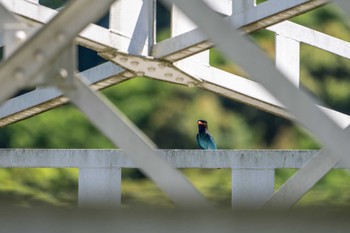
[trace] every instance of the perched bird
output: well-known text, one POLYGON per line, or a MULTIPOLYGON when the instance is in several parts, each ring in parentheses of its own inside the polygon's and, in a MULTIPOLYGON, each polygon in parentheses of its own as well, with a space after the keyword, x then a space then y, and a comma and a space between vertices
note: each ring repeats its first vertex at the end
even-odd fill
POLYGON ((197 142, 198 146, 202 149, 217 149, 216 144, 213 137, 210 134, 208 130, 208 124, 206 120, 198 120, 197 123, 198 127, 197 142))

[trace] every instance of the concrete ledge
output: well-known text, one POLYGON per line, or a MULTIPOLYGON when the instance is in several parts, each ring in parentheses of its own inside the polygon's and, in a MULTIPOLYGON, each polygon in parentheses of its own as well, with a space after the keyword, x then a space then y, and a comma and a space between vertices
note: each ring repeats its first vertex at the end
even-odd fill
MULTIPOLYGON (((176 168, 223 168, 246 169, 264 169, 287 168, 299 168, 317 153, 317 150, 217 150, 213 151, 195 150, 157 150, 160 155, 176 168)), ((131 160, 126 155, 123 150, 89 149, 0 149, 0 167, 49 167, 58 168, 71 167, 82 168, 86 167, 95 168, 105 168, 109 167, 124 168, 134 168, 135 166, 131 160)), ((340 165, 335 168, 346 168, 340 165)))

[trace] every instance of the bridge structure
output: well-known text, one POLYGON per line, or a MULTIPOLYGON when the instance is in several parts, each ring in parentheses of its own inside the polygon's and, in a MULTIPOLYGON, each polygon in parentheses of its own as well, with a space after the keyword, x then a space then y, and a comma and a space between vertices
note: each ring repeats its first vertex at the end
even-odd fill
POLYGON ((313 185, 333 168, 349 168, 350 160, 348 154, 350 132, 347 128, 350 122, 350 116, 323 106, 316 100, 299 88, 300 76, 300 44, 307 44, 346 58, 350 60, 350 43, 289 21, 288 19, 327 4, 339 5, 346 13, 350 13, 350 4, 345 0, 336 0, 331 3, 325 0, 269 0, 258 4, 255 0, 207 0, 203 1, 167 0, 162 1, 172 12, 171 37, 156 43, 156 0, 107 0, 103 1, 83 0, 72 1, 61 9, 50 9, 40 4, 38 0, 0 0, 0 46, 4 48, 4 57, 0 65, 0 126, 3 127, 60 106, 70 101, 87 116, 89 120, 121 150, 50 150, 44 149, 30 150, 13 148, 0 150, 0 167, 79 167, 79 206, 121 206, 121 169, 128 167, 140 168, 169 198, 178 207, 211 207, 211 203, 175 168, 232 168, 232 206, 258 208, 271 207, 288 208, 294 205, 313 185), (97 90, 99 90, 140 76, 207 90, 302 124, 325 148, 319 151, 242 150, 161 150, 97 90), (215 46, 248 73, 249 79, 212 67, 209 62, 209 49, 215 46), (246 39, 245 34, 265 29, 275 33, 276 61, 269 59, 252 41, 246 39), (107 61, 80 73, 76 71, 76 44, 89 48, 107 61), (274 190, 275 168, 301 168, 278 191, 274 190), (109 11, 109 29, 91 24, 109 11), (16 91, 26 87, 36 87, 33 91, 11 98, 16 91))

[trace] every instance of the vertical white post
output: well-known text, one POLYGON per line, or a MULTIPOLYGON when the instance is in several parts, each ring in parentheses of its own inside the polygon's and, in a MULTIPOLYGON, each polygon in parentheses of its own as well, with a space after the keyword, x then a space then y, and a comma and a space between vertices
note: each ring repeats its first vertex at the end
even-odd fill
POLYGON ((120 206, 121 202, 121 168, 80 168, 79 171, 78 197, 79 207, 94 207, 109 208, 116 207, 120 206))
POLYGON ((155 11, 156 7, 154 0, 118 0, 111 6, 110 11, 110 23, 109 27, 111 31, 131 39, 131 44, 126 44, 122 41, 116 42, 119 43, 117 47, 122 49, 132 54, 141 55, 149 55, 149 54, 154 43, 155 33, 155 11), (145 44, 148 44, 148 51, 143 51, 145 44))
MULTIPOLYGON (((178 35, 192 30, 196 28, 197 26, 185 15, 177 7, 173 5, 172 9, 171 18, 171 36, 173 37, 178 35)), ((200 62, 200 63, 209 64, 209 50, 202 52, 192 56, 183 60, 189 59, 200 62)))
POLYGON ((260 206, 269 197, 273 194, 274 190, 274 169, 265 169, 261 170, 253 169, 232 169, 232 208, 255 208, 260 206))
POLYGON ((276 65, 279 70, 294 84, 299 88, 300 78, 300 42, 284 36, 282 35, 276 34, 275 39, 276 61, 276 65))
POLYGON ((237 27, 239 27, 243 25, 244 23, 244 15, 241 13, 247 10, 256 6, 256 0, 232 0, 232 15, 235 17, 232 17, 232 23, 237 27))

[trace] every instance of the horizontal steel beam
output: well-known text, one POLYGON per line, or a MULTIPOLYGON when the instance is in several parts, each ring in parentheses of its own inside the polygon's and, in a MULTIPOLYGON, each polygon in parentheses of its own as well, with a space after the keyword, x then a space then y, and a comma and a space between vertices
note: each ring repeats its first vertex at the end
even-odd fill
MULTIPOLYGON (((245 169, 267 169, 290 168, 299 168, 319 152, 316 150, 216 150, 212 151, 200 150, 156 150, 157 153, 171 165, 178 168, 222 168, 245 169)), ((0 149, 0 167, 22 167, 33 168, 37 167, 56 168, 62 168, 66 167, 77 168, 106 168, 110 167, 117 168, 136 168, 135 164, 126 155, 123 150, 73 149, 0 149)), ((341 164, 334 168, 346 168, 341 164)))
POLYGON ((289 21, 285 21, 274 25, 267 28, 269 30, 302 43, 304 43, 331 53, 341 56, 345 58, 350 59, 350 43, 348 42, 334 37, 317 31, 295 23, 289 21))
MULTIPOLYGON (((22 120, 65 104, 69 101, 67 97, 64 97, 60 91, 54 88, 40 88, 11 99, 3 103, 0 107, 0 127, 2 127, 18 121, 22 120)), ((82 76, 86 77, 88 83, 96 90, 100 90, 124 81, 133 76, 133 74, 111 63, 107 62, 87 70, 81 73, 82 76)))
MULTIPOLYGON (((306 12, 310 10, 321 6, 327 3, 327 0, 276 0, 272 1, 270 0, 258 5, 255 7, 228 17, 225 20, 230 21, 245 33, 250 33, 267 27, 306 12), (244 22, 239 20, 244 19, 244 22)), ((152 55, 153 57, 163 59, 172 62, 174 62, 193 55, 197 53, 208 49, 214 46, 207 36, 203 35, 199 29, 195 29, 193 30, 157 43, 153 48, 152 55)))
MULTIPOLYGON (((275 98, 260 84, 249 79, 235 75, 217 68, 191 61, 186 61, 186 63, 181 63, 176 66, 181 70, 192 76, 200 78, 202 82, 196 84, 197 87, 217 93, 226 97, 252 106, 256 108, 282 117, 287 119, 294 120, 294 118, 276 98, 275 98)), ((350 116, 322 106, 318 106, 320 109, 337 123, 339 127, 344 128, 350 124, 350 116)))

